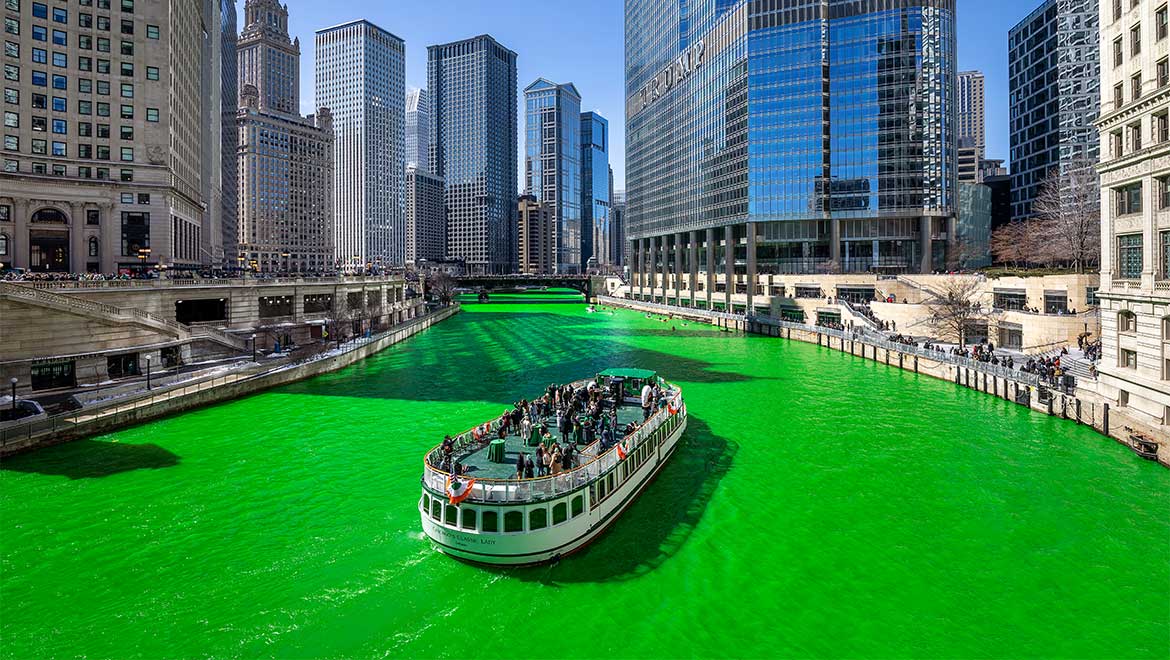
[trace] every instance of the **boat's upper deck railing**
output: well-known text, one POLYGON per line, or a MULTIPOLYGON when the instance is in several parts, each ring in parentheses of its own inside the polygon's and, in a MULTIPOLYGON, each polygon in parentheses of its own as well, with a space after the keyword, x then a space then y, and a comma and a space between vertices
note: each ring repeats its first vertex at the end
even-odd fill
MULTIPOLYGON (((619 462, 615 445, 601 453, 599 440, 579 451, 579 466, 555 475, 522 479, 504 479, 476 478, 468 500, 481 503, 491 503, 539 501, 567 493, 585 486, 607 472, 619 462)), ((627 452, 635 450, 672 414, 670 410, 681 411, 683 404, 680 389, 659 378, 658 383, 667 391, 667 405, 658 409, 635 431, 621 439, 627 452)), ((424 461, 424 484, 438 492, 444 492, 449 473, 436 467, 442 455, 440 444, 428 452, 424 461)), ((481 441, 477 441, 470 430, 454 438, 454 455, 461 455, 482 446, 481 441)), ((483 437, 490 438, 501 422, 498 418, 489 422, 489 432, 483 437)), ((583 386, 592 379, 572 382, 574 389, 583 386)))

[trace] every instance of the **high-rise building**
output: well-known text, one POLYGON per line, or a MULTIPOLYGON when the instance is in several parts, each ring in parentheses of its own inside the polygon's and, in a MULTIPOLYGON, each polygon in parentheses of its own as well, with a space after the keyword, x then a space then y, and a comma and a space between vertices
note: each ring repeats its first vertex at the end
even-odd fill
POLYGON ((420 170, 429 172, 430 128, 430 115, 428 95, 426 89, 410 89, 406 96, 405 122, 406 130, 406 167, 413 166, 420 170))
POLYGON ((408 165, 406 171, 407 211, 406 254, 406 264, 412 266, 417 265, 421 260, 434 261, 444 259, 447 244, 446 229, 446 216, 444 204, 444 187, 442 179, 414 165, 408 165))
POLYGON ((332 181, 333 157, 332 115, 326 107, 307 117, 299 116, 299 40, 289 39, 287 9, 275 0, 247 0, 245 6, 246 23, 237 45, 239 64, 240 108, 237 115, 239 136, 238 167, 239 251, 237 262, 241 267, 264 271, 322 271, 334 269, 332 181))
POLYGON ((1116 424, 1135 423, 1165 433, 1170 422, 1170 43, 1166 4, 1161 0, 1115 1, 1100 4, 1101 43, 1109 54, 1109 65, 1102 67, 1099 127, 1101 162, 1097 165, 1101 189, 1101 280, 1097 295, 1101 311, 1102 352, 1098 365, 1098 392, 1113 402, 1123 416, 1116 424))
POLYGON ((552 202, 543 202, 531 195, 521 195, 518 202, 518 232, 519 272, 526 274, 547 274, 555 272, 556 262, 556 243, 557 227, 552 202))
POLYGON ((590 111, 580 114, 581 166, 581 201, 583 233, 583 257, 586 264, 592 263, 600 269, 612 265, 610 210, 611 171, 609 167, 608 141, 609 135, 608 121, 598 113, 590 111))
POLYGON ((620 269, 627 265, 626 254, 627 244, 625 230, 625 215, 626 209, 625 192, 621 190, 613 190, 611 198, 611 243, 612 265, 620 269))
POLYGON ((517 126, 517 99, 516 54, 486 34, 460 41, 428 47, 428 95, 431 102, 431 171, 445 180, 448 221, 448 256, 464 260, 468 272, 474 274, 514 272, 516 263, 517 126))
POLYGON ((1091 166, 1097 160, 1098 136, 1093 123, 1098 114, 1100 104, 1098 29, 1098 0, 1047 0, 1009 31, 1008 46, 1010 117, 1010 155, 1012 183, 1012 220, 1021 220, 1032 216, 1032 204, 1046 179, 1055 172, 1091 166))
POLYGON ((977 147, 982 155, 985 144, 984 74, 979 71, 962 71, 957 74, 957 129, 956 134, 958 142, 961 146, 967 145, 977 147))
POLYGON ((223 94, 214 73, 222 55, 211 33, 222 29, 218 5, 212 2, 122 2, 93 8, 79 3, 5 2, 0 10, 5 26, 3 145, 0 155, 0 264, 37 271, 114 272, 159 267, 184 270, 210 263, 213 247, 221 242, 220 214, 212 199, 219 177, 206 143, 219 144, 219 114, 210 110, 223 94))
POLYGON ((627 0, 625 29, 627 233, 642 295, 663 296, 645 290, 653 281, 677 284, 703 270, 710 277, 699 305, 713 304, 709 297, 719 289, 718 306, 751 306, 757 275, 762 272, 807 272, 820 270, 918 272, 943 268, 953 245, 956 198, 955 147, 955 0, 910 0, 894 3, 862 3, 844 0, 765 2, 702 1, 688 4, 685 13, 669 0, 627 0))
POLYGON ((981 149, 973 145, 959 145, 956 150, 957 156, 957 175, 959 183, 966 183, 973 184, 981 181, 981 171, 979 165, 981 161, 981 149))
POLYGON ((334 137, 333 162, 333 208, 335 257, 344 268, 360 268, 366 264, 401 267, 406 261, 405 137, 405 45, 402 39, 366 20, 357 20, 316 31, 315 37, 315 83, 316 105, 332 109, 334 137))
POLYGON ((583 248, 586 242, 582 226, 580 128, 580 96, 573 83, 559 84, 540 78, 524 89, 526 123, 524 193, 550 205, 556 225, 555 240, 554 271, 562 273, 583 272, 583 248))
POLYGON ((220 147, 219 151, 220 171, 220 237, 213 251, 212 263, 219 267, 234 265, 238 251, 238 157, 239 135, 236 123, 239 103, 236 0, 209 0, 218 3, 218 35, 211 35, 210 39, 219 39, 219 79, 220 147))

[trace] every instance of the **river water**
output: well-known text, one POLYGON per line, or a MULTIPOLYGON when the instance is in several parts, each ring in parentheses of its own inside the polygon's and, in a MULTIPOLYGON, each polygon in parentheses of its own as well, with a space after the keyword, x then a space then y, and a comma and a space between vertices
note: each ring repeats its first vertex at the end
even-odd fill
POLYGON ((351 368, 244 399, 5 461, 0 476, 0 655, 7 657, 319 656, 504 657, 850 656, 985 657, 991 656, 1168 657, 1170 649, 1170 472, 1071 422, 1043 416, 994 397, 807 344, 648 319, 634 312, 586 314, 582 304, 469 304, 458 316, 351 368), (420 533, 417 509, 422 454, 442 437, 480 422, 523 395, 618 364, 651 368, 683 386, 691 418, 685 441, 660 476, 609 532, 585 552, 548 568, 490 569, 465 564, 436 553, 420 533))

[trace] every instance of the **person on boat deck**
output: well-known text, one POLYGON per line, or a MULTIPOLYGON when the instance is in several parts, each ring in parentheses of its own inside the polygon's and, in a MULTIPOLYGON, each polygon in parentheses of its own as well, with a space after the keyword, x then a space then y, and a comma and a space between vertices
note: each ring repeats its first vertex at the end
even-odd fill
POLYGON ((540 476, 546 476, 548 475, 552 465, 552 452, 546 449, 542 457, 541 457, 543 464, 543 470, 540 476))
POLYGON ((604 427, 601 432, 601 451, 604 451, 614 444, 614 438, 613 431, 608 427, 604 427))
POLYGON ((517 459, 516 464, 516 479, 523 479, 526 465, 526 455, 522 452, 520 452, 517 459))
POLYGON ((643 387, 641 391, 641 406, 643 410, 643 420, 648 419, 650 416, 652 403, 654 402, 654 394, 653 389, 648 381, 643 387))
POLYGON ((596 425, 594 421, 594 414, 585 419, 585 421, 581 426, 581 435, 578 439, 578 444, 584 443, 586 445, 590 444, 594 441, 596 425))
POLYGON ((520 437, 527 439, 531 438, 532 432, 532 421, 526 414, 519 423, 519 431, 520 437))
POLYGON ((564 470, 571 470, 574 466, 574 460, 576 453, 575 445, 569 444, 564 449, 562 453, 562 465, 564 470))
POLYGON ((562 471, 562 462, 563 456, 558 446, 554 444, 554 452, 551 457, 551 475, 559 475, 562 471))
POLYGON ((446 435, 442 443, 441 447, 444 454, 449 455, 453 452, 454 443, 450 435, 446 435))
POLYGON ((530 479, 534 477, 534 469, 535 465, 531 456, 526 458, 524 473, 524 478, 530 479))

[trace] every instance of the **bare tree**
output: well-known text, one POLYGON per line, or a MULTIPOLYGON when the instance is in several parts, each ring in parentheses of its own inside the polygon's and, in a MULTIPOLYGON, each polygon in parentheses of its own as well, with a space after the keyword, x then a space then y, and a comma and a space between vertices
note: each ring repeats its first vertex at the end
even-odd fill
POLYGON ((1015 221, 997 228, 991 235, 990 246, 992 255, 996 262, 1014 267, 1018 267, 1028 261, 1029 254, 1028 249, 1028 231, 1023 222, 1015 221))
POLYGON ((1079 272, 1096 265, 1100 258, 1100 203, 1098 177, 1091 164, 1079 159, 1062 169, 1053 169, 1043 182, 1032 207, 1037 232, 1046 239, 1040 247, 1044 262, 1068 264, 1079 272))
POLYGON ((425 281, 426 290, 433 295, 442 305, 447 305, 451 303, 453 299, 456 282, 447 272, 440 270, 426 276, 425 281))
POLYGON ((929 325, 939 334, 940 339, 954 339, 961 347, 965 345, 967 329, 972 322, 988 318, 989 314, 983 311, 979 298, 980 280, 973 277, 949 277, 936 288, 933 296, 924 303, 927 308, 929 325))

